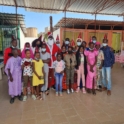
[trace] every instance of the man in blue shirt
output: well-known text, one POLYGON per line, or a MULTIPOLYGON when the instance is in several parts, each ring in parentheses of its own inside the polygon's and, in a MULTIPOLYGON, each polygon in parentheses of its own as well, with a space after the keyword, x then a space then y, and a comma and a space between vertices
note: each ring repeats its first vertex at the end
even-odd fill
POLYGON ((102 70, 102 81, 104 88, 103 86, 103 91, 107 90, 107 95, 111 95, 111 67, 112 69, 114 62, 115 64, 115 59, 114 54, 112 48, 111 49, 108 45, 108 40, 107 39, 103 39, 103 45, 102 43, 103 47, 100 49, 102 50, 104 54, 104 58, 102 70))

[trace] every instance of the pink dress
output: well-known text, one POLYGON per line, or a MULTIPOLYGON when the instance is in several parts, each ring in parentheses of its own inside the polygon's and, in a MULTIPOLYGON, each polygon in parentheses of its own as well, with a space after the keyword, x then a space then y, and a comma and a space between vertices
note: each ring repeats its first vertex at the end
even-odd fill
MULTIPOLYGON (((90 67, 87 63, 87 72, 88 70, 86 81, 86 86, 88 89, 92 89, 93 87, 93 78, 95 81, 96 73, 96 64, 93 69, 95 71, 93 72, 90 71, 90 67)), ((98 54, 98 51, 94 50, 93 52, 89 51, 85 51, 84 54, 85 54, 87 58, 89 63, 92 65, 95 63, 95 58, 98 54)), ((95 87, 95 84, 94 85, 95 87)))

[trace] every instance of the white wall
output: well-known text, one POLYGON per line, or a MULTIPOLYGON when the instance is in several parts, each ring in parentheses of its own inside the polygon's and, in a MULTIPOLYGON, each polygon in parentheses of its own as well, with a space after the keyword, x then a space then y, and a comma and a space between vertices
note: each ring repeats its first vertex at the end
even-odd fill
POLYGON ((56 40, 57 35, 59 35, 59 39, 60 37, 60 28, 56 30, 53 32, 54 41, 55 40, 56 40))
POLYGON ((24 48, 24 44, 27 42, 29 42, 31 45, 32 41, 33 41, 39 37, 25 37, 23 32, 20 28, 20 46, 21 50, 24 48))
POLYGON ((22 49, 24 45, 25 41, 25 37, 23 32, 21 28, 20 29, 20 48, 22 49))

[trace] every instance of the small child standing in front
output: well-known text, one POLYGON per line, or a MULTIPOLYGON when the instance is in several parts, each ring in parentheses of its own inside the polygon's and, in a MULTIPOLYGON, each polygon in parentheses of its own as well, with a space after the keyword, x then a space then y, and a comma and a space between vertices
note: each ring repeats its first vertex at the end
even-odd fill
POLYGON ((61 97, 62 95, 62 81, 64 72, 65 64, 66 63, 62 60, 62 56, 59 52, 57 55, 57 59, 58 60, 54 61, 53 66, 55 70, 55 74, 56 84, 56 95, 57 97, 59 93, 61 97))
POLYGON ((36 87, 36 91, 37 99, 39 100, 43 100, 42 95, 41 97, 40 91, 44 83, 44 73, 45 75, 44 70, 44 64, 40 58, 40 52, 36 52, 35 55, 33 62, 32 66, 33 64, 33 86, 36 87))
POLYGON ((27 92, 28 82, 30 82, 31 89, 32 95, 32 97, 35 101, 36 98, 34 94, 34 92, 32 82, 32 72, 33 74, 32 67, 32 61, 31 54, 29 49, 25 50, 25 59, 24 57, 21 63, 23 71, 23 83, 24 81, 23 88, 23 92, 24 98, 23 96, 23 101, 26 101, 27 99, 27 92))

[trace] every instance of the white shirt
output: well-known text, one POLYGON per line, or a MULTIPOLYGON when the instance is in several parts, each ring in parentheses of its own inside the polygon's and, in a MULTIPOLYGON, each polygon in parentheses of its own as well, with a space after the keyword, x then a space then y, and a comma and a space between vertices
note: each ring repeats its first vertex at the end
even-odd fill
MULTIPOLYGON (((33 71, 31 66, 29 65, 26 66, 26 64, 23 70, 23 76, 32 76, 33 71)), ((25 58, 21 61, 21 65, 22 65, 26 62, 28 62, 32 64, 32 58, 29 59, 25 58)))

